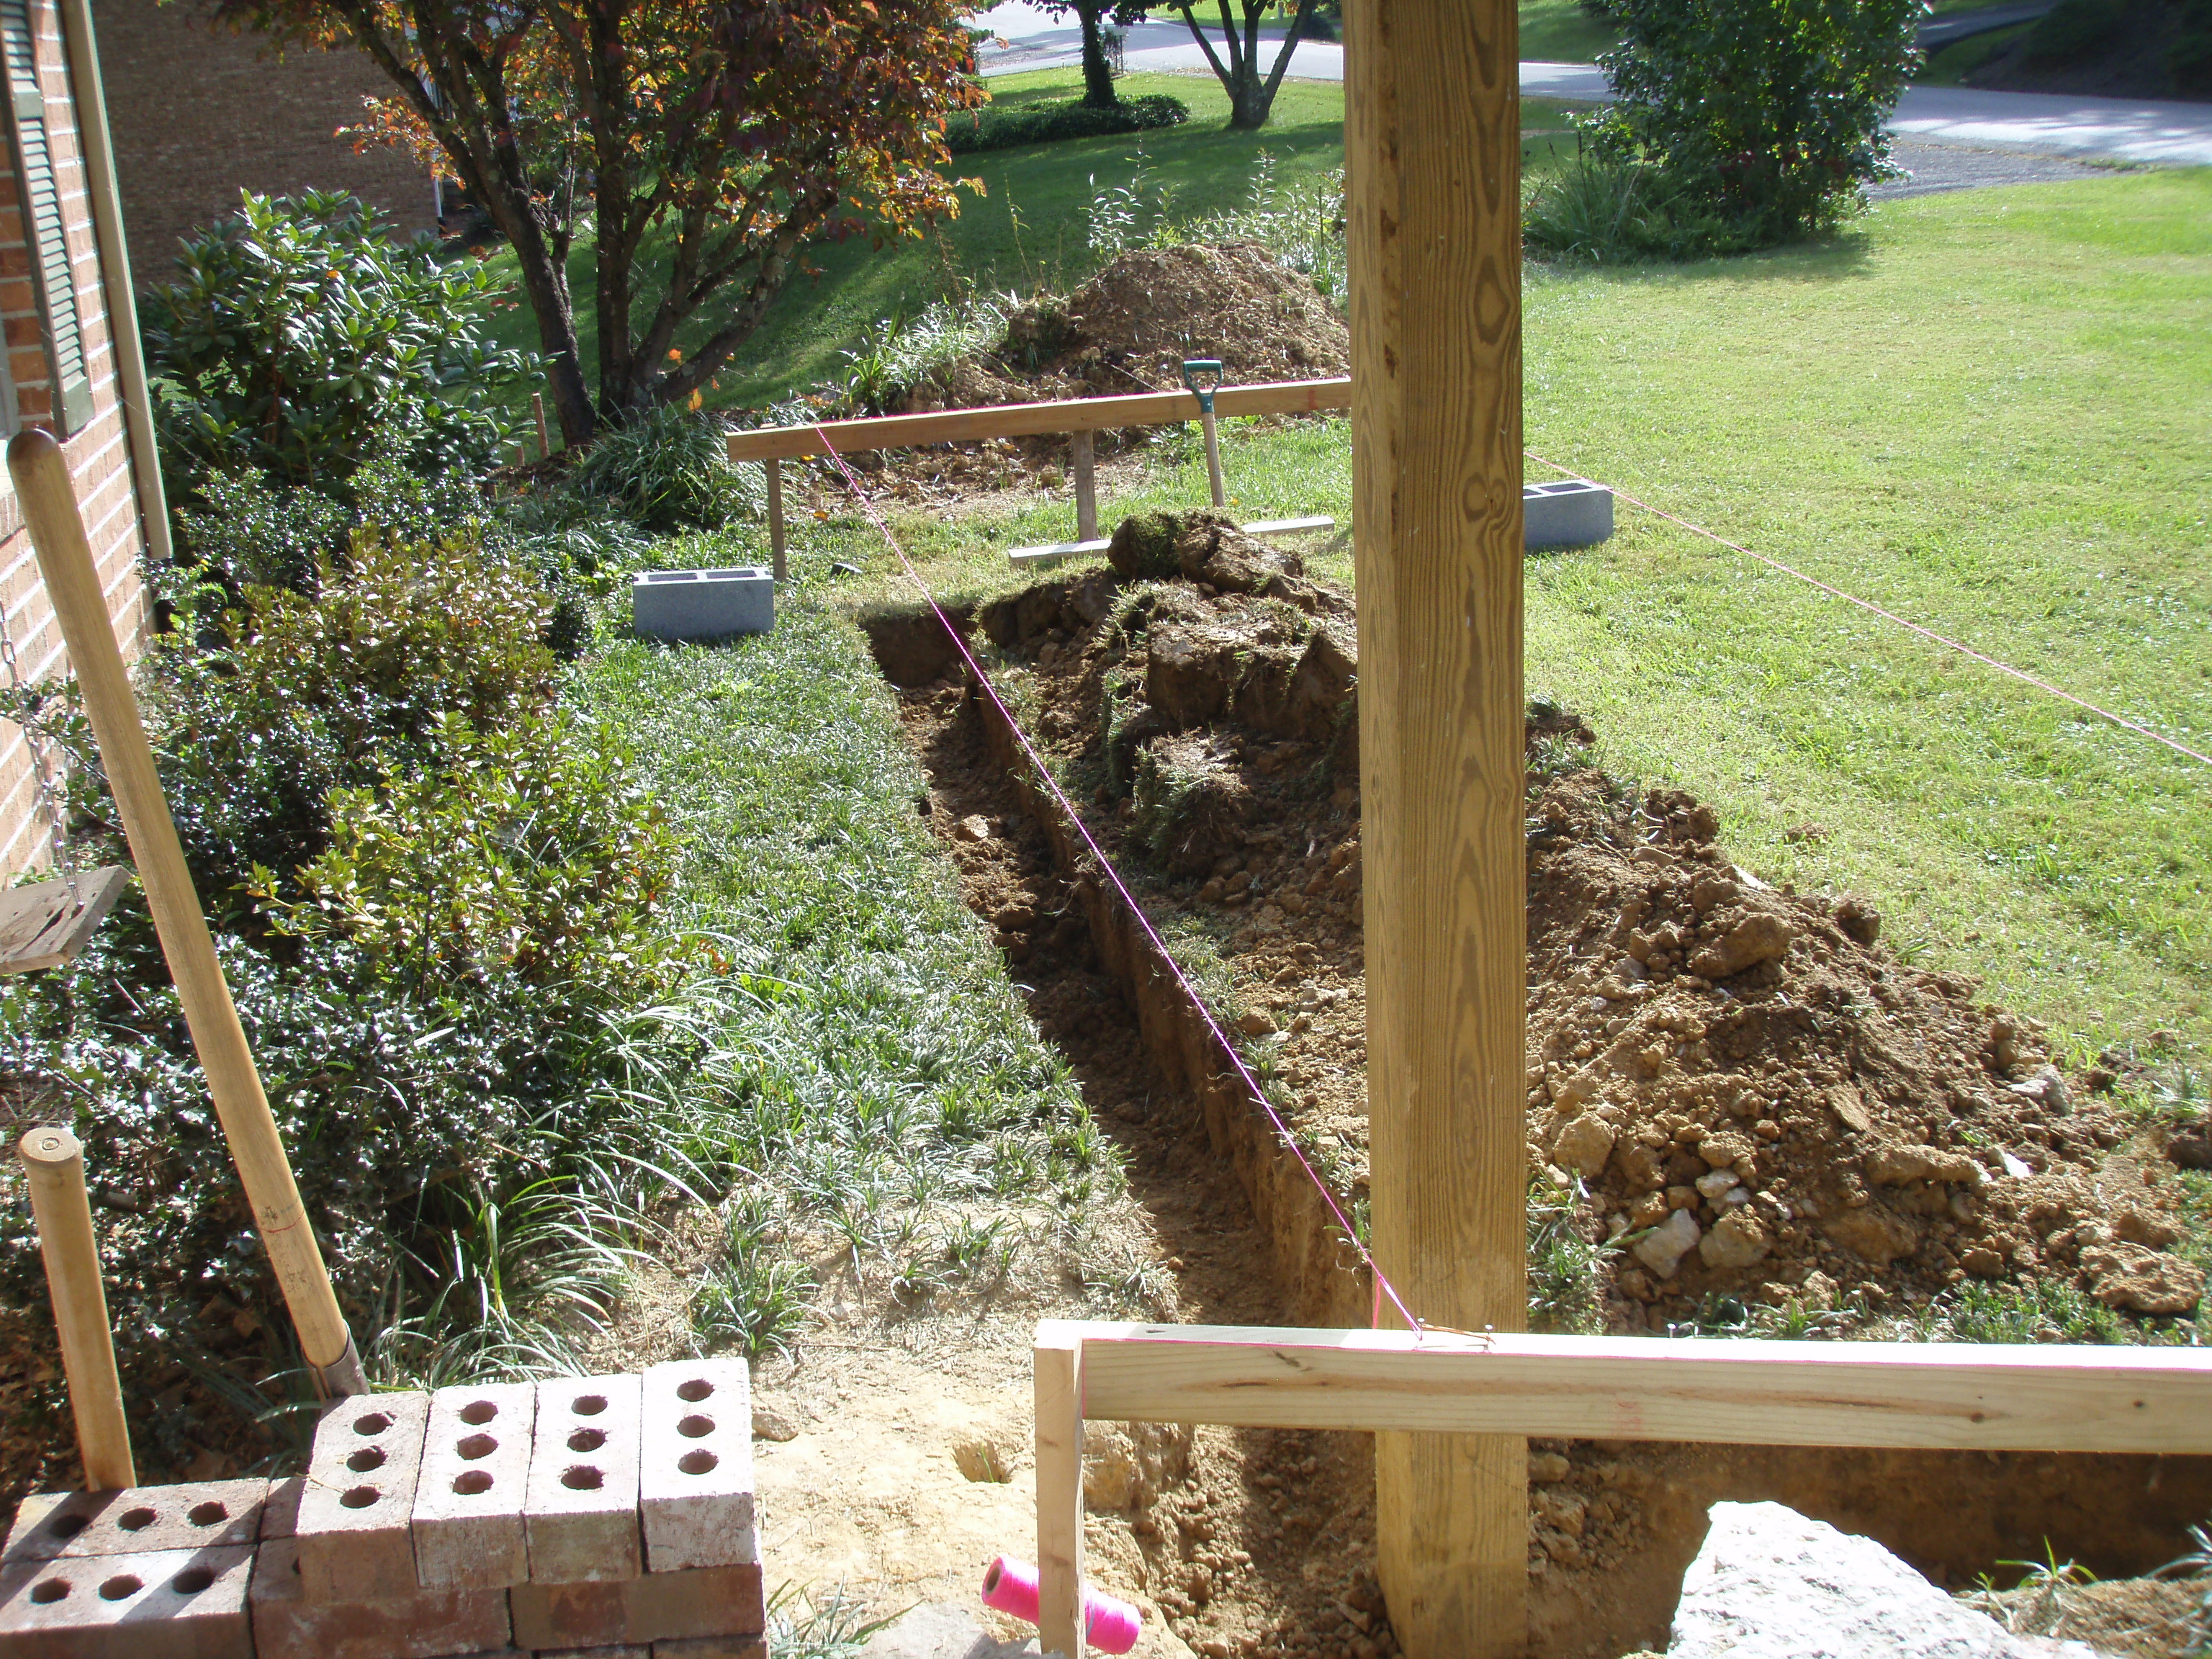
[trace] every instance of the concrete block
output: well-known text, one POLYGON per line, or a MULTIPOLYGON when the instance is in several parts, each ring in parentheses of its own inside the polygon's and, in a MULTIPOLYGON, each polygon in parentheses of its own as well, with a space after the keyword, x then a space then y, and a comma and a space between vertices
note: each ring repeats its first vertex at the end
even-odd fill
POLYGON ((760 1562, 756 1527, 749 1368, 742 1358, 728 1359, 677 1361, 653 1366, 642 1374, 643 1418, 640 1506, 646 1563, 650 1572, 760 1562))
POLYGON ((255 1552, 246 1546, 26 1561, 0 1572, 0 1651, 11 1659, 255 1659, 246 1602, 255 1552))
POLYGON ((536 1407, 535 1385, 526 1382, 444 1389, 433 1395, 411 1522, 417 1583, 425 1588, 500 1587, 528 1581, 529 1562, 524 1513, 536 1407))
POLYGON ((1613 532, 1613 496, 1609 488, 1582 479, 1566 479, 1523 486, 1524 547, 1532 550, 1589 545, 1607 539, 1613 532))
POLYGON ((643 572, 633 579, 633 627, 640 635, 671 640, 701 640, 771 631, 774 620, 774 584, 769 570, 758 566, 726 568, 643 572))
POLYGON ((422 1659, 503 1650, 508 1647, 510 1629, 506 1594, 499 1589, 409 1590, 355 1602, 316 1601, 307 1597, 299 1569, 297 1540, 280 1539, 264 1542, 252 1585, 251 1610, 256 1659, 422 1659))
POLYGON ((35 1494, 22 1500, 0 1565, 27 1560, 153 1553, 179 1549, 249 1546, 257 1540, 270 1482, 263 1478, 130 1489, 99 1493, 35 1494))
MULTIPOLYGON (((640 1378, 629 1375, 540 1382, 525 1510, 532 1581, 558 1585, 635 1578, 641 1570, 638 1516, 640 1488, 640 1378)), ((520 1643, 532 1649, 580 1643, 520 1643)))
POLYGON ((653 1659, 767 1659, 767 1650, 763 1636, 725 1635, 653 1643, 650 1649, 653 1659))
POLYGON ((300 1568, 307 1600, 349 1603, 409 1595, 417 1589, 410 1527, 429 1405, 427 1393, 410 1392, 360 1395, 335 1401, 326 1408, 317 1431, 296 1524, 300 1568))
POLYGON ((733 1636, 760 1636, 766 1628, 761 1566, 748 1565, 648 1574, 624 1581, 518 1585, 509 1593, 515 1644, 535 1651, 572 1647, 586 1648, 733 1636))

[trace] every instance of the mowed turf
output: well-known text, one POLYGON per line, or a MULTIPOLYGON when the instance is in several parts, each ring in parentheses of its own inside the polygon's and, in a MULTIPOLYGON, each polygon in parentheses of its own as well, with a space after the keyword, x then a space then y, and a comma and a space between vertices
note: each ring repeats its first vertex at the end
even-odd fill
MULTIPOLYGON (((1526 430, 1529 447, 2210 754, 2212 745, 2212 173, 2197 170, 1972 191, 1884 204, 1837 245, 1687 267, 1527 276, 1526 430)), ((1611 543, 1528 563, 1528 685, 1588 714, 1613 767, 1651 781, 1680 783, 1716 804, 1735 853, 1766 878, 1875 899, 1892 940, 1918 962, 1981 975, 1991 994, 2060 1024, 2079 1054, 2168 1029, 2199 1048, 2212 1041, 2212 769, 1624 504, 1611 543)), ((1351 512, 1348 428, 1337 421, 1226 428, 1229 489, 1247 517, 1351 512)), ((1066 488, 1010 495, 981 517, 902 516, 900 530, 948 588, 1010 586, 1003 548, 1073 533, 1066 488)), ((1145 477, 1109 492, 1103 515, 1205 500, 1195 445, 1176 439, 1145 477)), ((869 560, 868 586, 895 595, 878 543, 838 533, 832 539, 869 560)), ((1340 550, 1316 562, 1348 582, 1352 560, 1340 550)))

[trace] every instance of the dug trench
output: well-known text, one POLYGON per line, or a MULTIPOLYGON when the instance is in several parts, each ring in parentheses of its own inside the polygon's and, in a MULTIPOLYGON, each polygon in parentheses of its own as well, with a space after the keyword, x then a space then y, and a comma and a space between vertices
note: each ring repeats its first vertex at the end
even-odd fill
MULTIPOLYGON (((1592 733, 1564 710, 1534 708, 1528 720, 1528 1116, 1533 1312, 1553 1329, 1911 1336, 1942 1307, 2057 1287, 2155 1340, 2202 1296, 2202 1273, 2177 1255, 2170 1148, 2108 1103, 2112 1076, 2063 1074, 2033 1022, 1981 1003, 1963 975, 1922 973, 1887 950, 1870 906, 1769 888, 1718 848, 1714 814, 1680 792, 1627 790, 1585 761, 1592 733)), ((1231 1028, 1345 1213, 1365 1208, 1364 1015, 1352 603, 1304 576, 1297 561, 1206 514, 1127 521, 1115 537, 1111 565, 951 614, 1013 713, 1148 914, 1236 1010, 1231 1028)), ((1358 1325, 1369 1321, 1372 1288, 1314 1181, 1249 1097, 1199 1012, 1089 855, 933 612, 885 610, 862 620, 932 787, 919 805, 1125 1161, 1170 1281, 1161 1312, 1188 1322, 1358 1325)), ((2188 1526, 2212 1512, 2212 1459, 1539 1441, 1529 1448, 1531 1651, 1571 1659, 1659 1647, 1711 1503, 1771 1498, 1884 1543, 1949 1587, 2053 1550, 2107 1575, 2147 1571, 2181 1553, 2188 1526)), ((1374 1656, 1395 1650, 1373 1570, 1371 1454, 1361 1436, 1211 1431, 1146 1443, 1139 1478, 1091 1490, 1091 1547, 1198 1653, 1374 1656)))

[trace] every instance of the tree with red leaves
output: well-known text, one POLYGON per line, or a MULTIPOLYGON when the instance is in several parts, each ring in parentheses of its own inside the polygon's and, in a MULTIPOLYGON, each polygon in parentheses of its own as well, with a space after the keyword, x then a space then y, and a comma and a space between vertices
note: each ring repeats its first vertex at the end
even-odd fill
POLYGON ((216 18, 288 40, 362 49, 395 84, 356 138, 397 144, 458 177, 513 247, 538 327, 564 439, 580 445, 599 427, 660 402, 691 401, 751 334, 816 240, 864 232, 899 237, 957 209, 954 184, 939 172, 946 116, 982 100, 963 70, 969 49, 957 0, 209 0, 216 18), (583 231, 596 269, 597 399, 586 384, 568 275, 568 253, 583 231), (686 355, 676 344, 678 332, 703 317, 711 331, 686 355))

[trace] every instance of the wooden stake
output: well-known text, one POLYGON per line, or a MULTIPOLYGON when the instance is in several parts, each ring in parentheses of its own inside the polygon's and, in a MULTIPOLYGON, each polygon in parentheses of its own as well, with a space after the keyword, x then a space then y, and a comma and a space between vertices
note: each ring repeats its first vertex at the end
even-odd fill
POLYGON ((773 565, 772 574, 775 580, 781 582, 787 579, 787 537, 780 459, 770 457, 764 463, 767 483, 769 524, 773 565))
MULTIPOLYGON (((1374 1251, 1417 1319, 1462 1329, 1516 1331, 1525 1324, 1521 388, 1517 21, 1510 0, 1348 0, 1346 121, 1364 890, 1374 1251)), ((1391 1619, 1409 1659, 1501 1659, 1527 1646, 1525 1441, 1513 1436, 1392 1432, 1377 1436, 1377 1562, 1391 1619)))
POLYGON ((1217 416, 1212 409, 1206 409, 1200 414, 1212 506, 1218 510, 1227 506, 1218 445, 1217 416))
POLYGON ((1094 435, 1086 430, 1075 433, 1073 437, 1073 483, 1078 517, 1078 540, 1096 540, 1098 533, 1096 492, 1094 435))
POLYGON ((50 434, 33 427, 19 433, 8 445, 9 466, 149 903, 219 1119, 308 1362, 322 1389, 337 1395, 367 1392, 366 1380, 307 1218, 210 935, 155 770, 60 447, 50 434))
POLYGON ((79 1144, 66 1127, 40 1127, 24 1136, 19 1146, 41 1247, 88 1491, 115 1490, 137 1485, 79 1144))
POLYGON ((550 434, 543 394, 538 392, 532 392, 532 402, 541 459, 550 458, 550 434))
POLYGON ((1082 1342, 1079 1327, 1050 1322, 1040 1326, 1033 1352, 1036 1431, 1040 1650, 1068 1659, 1083 1659, 1085 1633, 1081 1612, 1084 1556, 1084 1503, 1081 1459, 1083 1431, 1082 1342))

